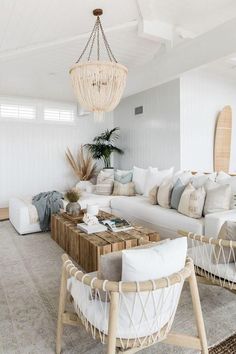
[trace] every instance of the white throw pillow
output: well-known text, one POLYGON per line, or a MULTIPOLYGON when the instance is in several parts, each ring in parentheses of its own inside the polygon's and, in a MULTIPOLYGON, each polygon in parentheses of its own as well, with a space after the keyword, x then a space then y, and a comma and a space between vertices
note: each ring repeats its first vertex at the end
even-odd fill
POLYGON ((173 175, 174 166, 168 169, 157 171, 156 171, 152 168, 149 167, 146 177, 145 185, 144 190, 144 196, 148 197, 149 195, 150 190, 155 186, 160 186, 160 185, 166 177, 167 178, 171 178, 173 175))
POLYGON ((209 181, 213 181, 213 183, 216 179, 216 173, 207 174, 201 173, 197 173, 192 177, 191 181, 194 187, 197 188, 202 187, 204 185, 209 181))
POLYGON ((199 188, 196 189, 190 182, 186 187, 184 191, 181 196, 178 208, 178 211, 182 214, 183 214, 192 218, 201 218, 202 216, 205 199, 206 194, 205 190, 203 186, 199 188))
POLYGON ((216 182, 211 180, 207 180, 205 184, 204 185, 205 190, 207 191, 211 189, 216 188, 220 186, 220 184, 216 182))
POLYGON ((157 197, 157 201, 160 206, 164 208, 171 208, 171 193, 173 188, 173 184, 172 179, 168 178, 166 178, 161 184, 158 189, 157 197))
POLYGON ((204 215, 211 213, 219 212, 228 210, 230 209, 231 199, 231 186, 228 184, 224 185, 219 185, 216 187, 208 189, 207 192, 205 204, 204 209, 204 215))
MULTIPOLYGON (((145 169, 134 166, 133 169, 133 180, 132 180, 135 185, 135 189, 137 194, 143 194, 144 192, 145 185, 148 169, 145 169)), ((157 168, 153 168, 149 167, 152 171, 157 171, 157 168)))
POLYGON ((181 171, 177 171, 174 175, 173 180, 173 184, 175 184, 179 178, 181 182, 183 183, 181 184, 187 185, 190 181, 193 176, 191 172, 192 171, 185 170, 187 171, 185 171, 179 170, 181 171))
POLYGON ((236 176, 232 176, 232 177, 222 179, 217 182, 221 185, 225 185, 227 184, 231 186, 231 193, 232 191, 231 198, 231 202, 230 209, 236 209, 236 176))
POLYGON ((216 181, 217 182, 230 178, 231 176, 223 171, 219 171, 217 174, 216 181))
POLYGON ((128 282, 131 281, 142 281, 153 280, 168 276, 179 271, 184 268, 185 264, 186 257, 187 251, 187 238, 184 237, 175 239, 148 249, 131 249, 122 251, 122 281, 128 282))

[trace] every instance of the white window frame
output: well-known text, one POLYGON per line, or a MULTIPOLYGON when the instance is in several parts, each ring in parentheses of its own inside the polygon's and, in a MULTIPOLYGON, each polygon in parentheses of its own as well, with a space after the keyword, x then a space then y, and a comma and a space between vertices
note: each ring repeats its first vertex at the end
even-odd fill
POLYGON ((14 117, 2 117, 0 108, 0 122, 25 122, 33 124, 51 124, 56 125, 54 124, 67 125, 75 125, 77 122, 77 107, 75 103, 71 103, 58 101, 52 101, 48 100, 31 98, 10 96, 0 96, 0 104, 5 105, 3 104, 9 105, 17 105, 21 107, 32 107, 35 109, 35 113, 34 118, 14 117), (56 119, 48 120, 45 119, 44 114, 45 110, 70 111, 73 116, 71 120, 56 119))
POLYGON ((74 107, 70 106, 58 105, 59 106, 53 105, 55 106, 45 104, 43 108, 43 118, 44 122, 50 123, 67 124, 74 124, 76 116, 74 107), (71 119, 63 119, 63 113, 68 114, 66 113, 71 114, 71 119), (53 118, 48 117, 48 118, 45 116, 48 112, 49 116, 51 111, 51 117, 53 118), (55 117, 58 113, 58 118, 54 119, 53 116, 55 113, 55 117))
POLYGON ((34 100, 30 100, 18 98, 10 97, 5 97, 1 96, 0 99, 0 120, 6 121, 9 122, 13 121, 16 122, 23 122, 21 121, 30 122, 35 122, 37 119, 37 105, 35 101, 34 100), (32 117, 27 117, 27 113, 24 117, 24 110, 27 112, 27 108, 28 109, 31 109, 32 107, 32 113, 33 113, 32 117), (9 113, 5 115, 2 115, 2 106, 5 107, 6 112, 9 108, 9 113), (10 106, 12 106, 12 111, 13 115, 11 117, 10 110, 10 106), (14 112, 14 105, 15 107, 15 115, 14 112))

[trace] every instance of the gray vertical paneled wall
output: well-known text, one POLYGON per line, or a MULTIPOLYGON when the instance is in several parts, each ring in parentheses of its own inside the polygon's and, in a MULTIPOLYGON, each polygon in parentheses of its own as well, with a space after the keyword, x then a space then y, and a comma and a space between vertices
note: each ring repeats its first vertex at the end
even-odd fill
POLYGON ((174 166, 176 170, 180 168, 180 81, 177 79, 156 87, 123 99, 114 113, 114 125, 120 127, 121 131, 121 137, 119 143, 120 147, 124 149, 125 154, 120 156, 114 155, 114 161, 115 167, 126 169, 130 168, 134 165, 144 168, 150 166, 157 167, 161 169, 174 166), (143 114, 135 115, 134 111, 137 106, 143 106, 143 114))

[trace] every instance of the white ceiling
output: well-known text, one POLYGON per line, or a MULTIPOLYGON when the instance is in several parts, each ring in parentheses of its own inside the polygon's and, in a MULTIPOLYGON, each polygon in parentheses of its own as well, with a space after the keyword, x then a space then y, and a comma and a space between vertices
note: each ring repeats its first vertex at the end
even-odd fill
POLYGON ((228 80, 232 80, 232 81, 236 82, 236 52, 229 56, 222 58, 204 66, 202 69, 203 69, 207 72, 209 72, 217 75, 228 80))
POLYGON ((131 73, 128 82, 126 94, 134 92, 136 83, 132 78, 156 59, 176 46, 193 40, 199 36, 236 17, 236 0, 100 0, 0 0, 0 94, 37 97, 70 101, 74 100, 68 70, 79 56, 86 42, 87 37, 94 23, 94 17, 90 14, 94 8, 101 7, 104 11, 102 21, 113 51, 119 61, 127 66, 131 73), (138 24, 142 20, 148 21, 155 29, 159 23, 164 24, 174 31, 173 41, 143 36, 138 31, 138 24))

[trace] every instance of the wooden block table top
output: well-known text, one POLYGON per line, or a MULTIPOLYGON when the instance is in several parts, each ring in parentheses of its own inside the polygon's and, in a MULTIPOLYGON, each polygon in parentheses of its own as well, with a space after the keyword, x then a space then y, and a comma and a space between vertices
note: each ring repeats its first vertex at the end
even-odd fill
MULTIPOLYGON (((140 226, 134 225, 134 229, 118 232, 113 232, 108 230, 104 232, 89 234, 83 232, 77 228, 77 222, 81 222, 82 218, 71 220, 66 216, 62 214, 52 215, 51 226, 51 237, 64 249, 67 254, 87 272, 97 271, 99 264, 100 256, 104 254, 137 246, 149 242, 155 242, 160 240, 160 237, 158 233, 152 230, 140 226)), ((100 211, 98 217, 101 219, 108 219, 114 217, 113 215, 100 211)))

